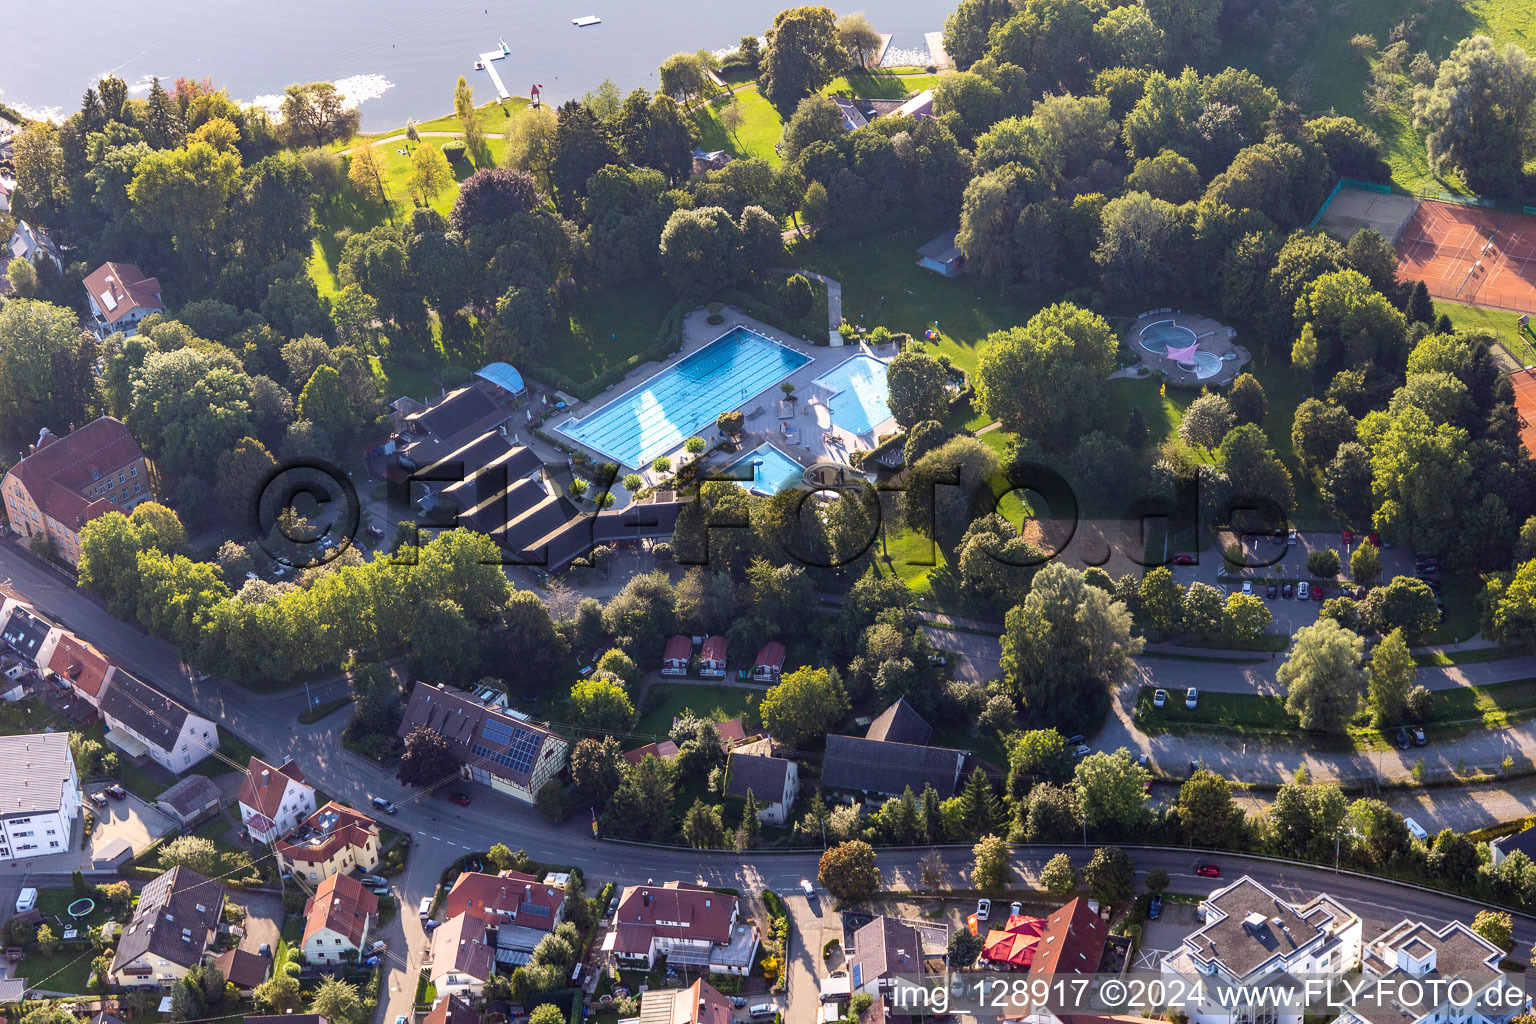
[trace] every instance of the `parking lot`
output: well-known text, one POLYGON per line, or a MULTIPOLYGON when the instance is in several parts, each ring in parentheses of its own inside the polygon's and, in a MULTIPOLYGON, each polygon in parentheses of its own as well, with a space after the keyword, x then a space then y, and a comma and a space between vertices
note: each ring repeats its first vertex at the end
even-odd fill
POLYGON ((87 787, 87 807, 96 816, 97 822, 89 841, 92 861, 116 861, 124 843, 135 854, 141 852, 154 840, 178 827, 176 821, 131 792, 122 800, 108 800, 106 807, 98 807, 89 801, 89 795, 105 787, 87 787))
MULTIPOLYGON (((1349 557, 1360 544, 1368 542, 1363 534, 1354 534, 1347 544, 1339 532, 1297 532, 1294 541, 1281 548, 1272 537, 1250 536, 1243 539, 1243 552, 1250 567, 1233 574, 1221 551, 1214 547, 1189 557, 1195 564, 1170 564, 1174 580, 1182 586, 1198 581, 1215 586, 1226 595, 1239 591, 1244 580, 1251 583, 1255 594, 1266 599, 1274 620, 1273 632, 1292 633, 1316 622, 1323 600, 1341 595, 1341 585, 1354 587, 1348 571, 1349 557), (1319 581, 1307 570, 1307 557, 1313 552, 1332 548, 1340 554, 1340 579, 1319 581), (1298 599, 1300 582, 1308 583, 1308 600, 1298 599), (1292 588, 1289 601, 1283 596, 1287 585, 1292 588), (1275 596, 1269 597, 1269 585, 1274 584, 1275 596), (1322 601, 1315 597, 1321 589, 1322 601)), ((1414 555, 1410 550, 1383 546, 1378 551, 1382 565, 1381 584, 1399 575, 1415 576, 1414 555)))

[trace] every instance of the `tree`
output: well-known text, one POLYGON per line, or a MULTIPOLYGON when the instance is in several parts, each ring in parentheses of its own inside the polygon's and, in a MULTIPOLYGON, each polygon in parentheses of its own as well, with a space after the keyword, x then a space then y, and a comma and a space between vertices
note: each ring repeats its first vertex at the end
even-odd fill
POLYGON ((724 845, 725 836, 720 807, 705 804, 701 798, 697 798, 684 817, 682 828, 684 837, 692 847, 700 849, 718 848, 724 845))
POLYGON ((1483 910, 1476 914, 1471 925, 1472 930, 1480 936, 1506 952, 1513 947, 1513 919, 1509 913, 1501 911, 1483 910))
POLYGON ((1224 606, 1221 591, 1212 585, 1196 581, 1190 584, 1184 596, 1181 621, 1182 628, 1187 633, 1197 636, 1211 636, 1220 631, 1223 623, 1224 606))
POLYGON ((479 114, 474 104, 473 89, 468 85, 464 76, 460 76, 455 86, 454 99, 454 110, 463 132, 463 140, 470 155, 477 167, 483 168, 491 166, 491 156, 479 114))
POLYGON ((1329 619, 1319 619, 1316 623, 1297 630, 1290 654, 1277 673, 1278 681, 1289 690, 1285 710, 1297 716, 1303 730, 1343 732, 1348 721, 1358 707, 1365 680, 1361 664, 1363 639, 1329 619))
POLYGON ((1071 894, 1077 884, 1077 873, 1067 853, 1058 853, 1049 860, 1042 869, 1039 880, 1042 887, 1051 895, 1061 899, 1071 894))
POLYGON ((1382 570, 1379 551, 1374 544, 1366 543, 1359 545, 1351 554, 1349 563, 1351 576, 1360 586, 1373 587, 1379 580, 1382 570))
POLYGON ((895 356, 888 365, 887 380, 891 412, 901 426, 908 427, 925 420, 942 420, 948 412, 948 375, 943 365, 933 356, 919 350, 904 350, 895 356))
POLYGON ((621 685, 607 678, 594 677, 578 681, 572 688, 570 698, 571 715, 576 724, 599 733, 625 730, 634 720, 634 707, 621 685))
POLYGON ((1173 269, 1171 257, 1176 221, 1176 209, 1172 204, 1142 192, 1133 192, 1110 201, 1103 210, 1101 238, 1092 256, 1100 267, 1102 280, 1107 290, 1126 298, 1160 292, 1165 289, 1173 269))
POLYGON ((297 974, 299 965, 290 959, 283 959, 274 963, 271 977, 255 989, 254 996, 256 1003, 275 1014, 286 1014, 298 1008, 303 1001, 297 974))
POLYGON ((348 167, 348 181, 357 194, 367 201, 386 204, 390 198, 385 185, 382 164, 372 144, 365 142, 352 150, 348 167))
POLYGON ((839 45, 835 15, 829 8, 818 6, 802 6, 778 12, 766 35, 767 45, 759 75, 759 86, 762 94, 774 104, 785 108, 826 85, 845 62, 846 56, 839 45))
POLYGON ((705 94, 710 85, 708 70, 698 53, 680 53, 667 57, 658 68, 661 92, 669 96, 680 98, 687 105, 705 94))
POLYGON ((1145 785, 1151 778, 1150 773, 1139 765, 1128 750, 1122 747, 1113 753, 1098 750, 1079 761, 1074 774, 1074 782, 1083 819, 1089 826, 1127 832, 1143 819, 1145 812, 1145 785))
POLYGON ((1089 862, 1083 869, 1083 877, 1092 895, 1104 906, 1112 908, 1129 900, 1133 892, 1135 868, 1133 859, 1119 847, 1100 847, 1095 850, 1089 862))
POLYGON ((534 211, 544 206, 545 198, 540 192, 533 176, 529 171, 504 168, 482 168, 464 179, 448 219, 454 230, 467 234, 484 229, 513 216, 534 211))
POLYGON ((1220 395, 1207 393, 1202 395, 1189 405, 1179 426, 1179 434, 1187 443, 1214 450, 1236 423, 1228 401, 1220 395))
POLYGON ((1041 782, 1062 783, 1071 778, 1074 770, 1073 758, 1063 735, 1055 729, 1025 730, 1017 735, 1009 746, 1009 759, 1006 792, 1010 799, 1018 800, 1026 796, 1034 785, 1041 782))
POLYGON ((418 726, 407 735, 397 775, 401 783, 421 787, 435 786, 459 774, 459 763, 450 743, 442 734, 423 726, 418 726))
POLYGON ((19 256, 12 259, 7 266, 6 271, 14 295, 20 298, 36 298, 38 285, 38 277, 35 265, 28 259, 19 256))
POLYGON ((1068 303, 1057 303, 1034 315, 1025 326, 993 333, 987 340, 974 380, 979 406, 989 415, 1002 421, 1008 430, 1067 449, 1095 419, 1095 410, 1102 408, 1105 380, 1113 368, 1118 339, 1101 316, 1068 303))
POLYGON ((1178 823, 1185 842, 1210 846, 1222 846, 1234 840, 1243 821, 1243 812, 1233 801, 1230 783, 1220 774, 1201 768, 1192 773, 1188 780, 1181 784, 1176 805, 1178 823))
POLYGON ((1171 879, 1167 871, 1159 867, 1148 872, 1144 880, 1144 884, 1148 892, 1154 894, 1159 894, 1165 891, 1171 883, 1171 879))
POLYGON ((1175 629, 1181 620, 1183 596, 1181 590, 1173 579, 1171 570, 1166 566, 1159 566, 1148 571, 1143 577, 1138 591, 1139 605, 1139 615, 1149 628, 1159 633, 1168 633, 1175 629))
POLYGON ((930 891, 936 891, 943 887, 947 874, 948 868, 943 856, 937 849, 928 849, 919 860, 919 880, 922 887, 930 891))
POLYGON ((355 985, 333 976, 327 976, 321 981, 311 1000, 310 1012, 323 1016, 329 1021, 344 1024, 362 1024, 368 1015, 368 1011, 355 985))
POLYGON ((0 426, 17 436, 29 435, 35 439, 41 427, 84 421, 87 405, 95 403, 95 338, 86 343, 73 311, 45 302, 12 298, 0 307, 0 426), (89 374, 90 386, 77 392, 72 385, 87 359, 91 365, 89 374))
POLYGON ((1127 446, 1135 451, 1141 451, 1150 431, 1140 405, 1134 405, 1130 411, 1123 439, 1127 446))
POLYGON ((956 835, 968 838, 983 836, 994 829, 1004 815, 1004 809, 997 800, 985 771, 978 766, 968 778, 960 794, 956 799, 953 830, 956 835))
POLYGON ((1222 629, 1229 637, 1240 642, 1251 642, 1266 630, 1272 618, 1267 605, 1257 594, 1244 594, 1235 592, 1226 599, 1222 617, 1222 629))
POLYGON ((593 807, 605 805, 623 781, 627 766, 622 757, 622 749, 617 739, 611 735, 600 738, 584 738, 577 742, 571 751, 569 769, 574 788, 574 796, 577 802, 593 807))
POLYGON ((586 106, 572 99, 563 104, 558 112, 551 147, 550 175, 557 203, 563 212, 573 216, 577 211, 588 182, 601 167, 619 162, 620 155, 608 127, 600 122, 586 106))
POLYGON ((835 24, 839 44, 858 67, 862 69, 869 67, 869 62, 879 55, 882 38, 862 11, 842 15, 835 24))
POLYGON ((1362 620, 1369 628, 1382 633, 1400 628, 1409 644, 1419 642, 1438 625, 1440 617, 1434 593, 1425 582, 1413 577, 1399 576, 1393 578, 1387 585, 1375 588, 1368 593, 1361 607, 1362 620))
POLYGON ((211 876, 219 874, 223 858, 212 841, 195 835, 184 835, 173 840, 161 847, 158 857, 160 866, 166 869, 183 866, 204 875, 211 876))
POLYGON ((1307 570, 1315 577, 1331 579, 1336 577, 1340 570, 1340 558, 1336 548, 1315 549, 1307 555, 1307 570))
POLYGON ((600 826, 605 833, 617 838, 648 840, 671 835, 672 829, 676 769, 673 764, 649 753, 626 773, 624 780, 614 793, 600 819, 600 826))
POLYGON ((763 696, 760 706, 760 716, 764 727, 779 741, 791 747, 799 747, 812 738, 825 733, 835 725, 848 710, 849 703, 840 678, 834 669, 803 667, 787 674, 763 696))
POLYGON ((682 294, 701 295, 724 288, 738 280, 744 271, 737 258, 740 247, 740 228, 722 207, 707 207, 700 209, 676 210, 668 219, 660 238, 660 256, 663 273, 682 294))
POLYGON ((407 180, 407 188, 414 202, 420 205, 427 205, 438 195, 454 186, 454 177, 446 159, 437 146, 425 145, 417 148, 411 157, 411 172, 407 180))
POLYGON ((1262 386, 1252 374, 1242 373, 1235 379, 1226 396, 1236 424, 1251 423, 1262 427, 1267 411, 1267 397, 1262 386))
POLYGON ((830 848, 824 852, 820 860, 818 878, 821 884, 842 903, 853 903, 870 897, 881 883, 881 871, 876 865, 875 851, 869 844, 860 840, 852 840, 830 848))
POLYGON ((1462 40, 1440 66, 1433 86, 1416 88, 1413 99, 1414 127, 1427 130, 1426 143, 1430 162, 1437 172, 1453 166, 1474 190, 1489 195, 1507 195, 1521 178, 1533 121, 1533 103, 1536 99, 1536 69, 1524 50, 1512 43, 1499 50, 1488 36, 1478 35, 1462 40))
POLYGON ((556 1004, 546 1003, 536 1008, 529 1019, 529 1024, 564 1024, 566 1017, 556 1004))
MULTIPOLYGON (((1189 159, 1172 150, 1164 150, 1156 156, 1139 160, 1126 179, 1127 191, 1146 193, 1156 199, 1178 205, 1198 199, 1202 191, 1200 172, 1189 159)), ((1137 8, 1120 8, 1117 10, 1140 10, 1137 8)))
POLYGON ((816 142, 827 143, 835 149, 847 132, 847 126, 840 108, 831 98, 817 94, 801 99, 785 125, 780 139, 780 153, 787 162, 798 162, 802 153, 816 142))
POLYGON ((973 848, 974 860, 971 874, 973 886, 977 889, 995 895, 1005 890, 1009 879, 1009 849, 1005 840, 996 835, 991 834, 982 836, 973 848))
POLYGON ((331 82, 314 82, 305 84, 292 84, 286 87, 280 110, 283 131, 290 144, 319 146, 348 137, 356 133, 359 117, 356 107, 348 107, 342 94, 331 82))
POLYGON ((1325 470, 1321 493, 1334 515, 1345 522, 1362 523, 1371 522, 1373 506, 1371 453, 1364 445, 1352 441, 1341 445, 1325 470))
POLYGON ((1131 617, 1123 603, 1084 581, 1083 574, 1057 561, 1037 572, 1028 597, 1006 614, 1001 660, 1006 688, 1020 700, 1026 721, 1033 726, 1054 726, 1065 733, 1089 729, 1107 712, 1110 689, 1129 678, 1130 656, 1140 652, 1142 642, 1130 635, 1131 617))
POLYGON ((1333 460, 1341 446, 1356 439, 1356 423, 1347 410, 1338 405, 1309 397, 1298 406, 1293 421, 1291 439, 1298 456, 1305 465, 1317 467, 1326 465, 1333 460))
POLYGON ((1369 701, 1375 724, 1380 727, 1399 724, 1402 720, 1408 693, 1413 686, 1416 675, 1416 666, 1401 629, 1393 629, 1373 650, 1368 668, 1369 690, 1369 701))

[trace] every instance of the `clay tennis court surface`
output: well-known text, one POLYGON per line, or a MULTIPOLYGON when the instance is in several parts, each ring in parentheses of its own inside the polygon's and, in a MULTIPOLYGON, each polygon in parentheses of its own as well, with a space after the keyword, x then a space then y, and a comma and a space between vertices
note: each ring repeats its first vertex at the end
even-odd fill
POLYGON ((1397 277, 1403 281, 1423 280, 1434 298, 1465 304, 1536 313, 1536 217, 1424 199, 1401 232, 1395 245, 1399 258, 1397 277))
POLYGON ((1510 380, 1515 392, 1515 407, 1519 420, 1522 440, 1527 450, 1536 454, 1536 422, 1536 372, 1523 369, 1510 374, 1510 380))

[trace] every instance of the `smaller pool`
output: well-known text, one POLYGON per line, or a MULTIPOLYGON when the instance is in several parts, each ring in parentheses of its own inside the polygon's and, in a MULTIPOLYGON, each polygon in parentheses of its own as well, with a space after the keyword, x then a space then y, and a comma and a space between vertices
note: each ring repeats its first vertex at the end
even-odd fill
POLYGON ((1197 379, 1204 380, 1219 374, 1223 368, 1223 358, 1211 353, 1201 350, 1194 353, 1193 366, 1197 379))
POLYGON ((849 358, 815 379, 812 383, 827 391, 829 416, 834 425, 857 435, 869 434, 874 427, 891 419, 886 362, 862 353, 849 358))
POLYGON ((803 469, 797 462, 771 443, 765 442, 752 450, 726 468, 725 475, 735 480, 738 486, 750 491, 772 494, 787 489, 801 481, 803 469))
POLYGON ((1146 326, 1140 336, 1139 343, 1149 351, 1160 354, 1165 354, 1169 348, 1182 348, 1194 343, 1196 339, 1194 332, 1171 321, 1163 321, 1146 326))

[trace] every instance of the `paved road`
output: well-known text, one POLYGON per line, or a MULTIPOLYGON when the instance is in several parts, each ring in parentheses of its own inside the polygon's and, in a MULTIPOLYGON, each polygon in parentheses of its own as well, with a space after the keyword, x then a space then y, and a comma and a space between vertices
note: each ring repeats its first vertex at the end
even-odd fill
MULTIPOLYGON (((299 726, 291 695, 257 696, 213 680, 197 682, 169 646, 108 615, 95 601, 10 545, 0 543, 0 574, 8 588, 27 595, 39 609, 78 630, 114 659, 202 711, 211 712, 271 758, 293 757, 313 784, 345 803, 361 807, 374 794, 397 801, 401 809, 389 825, 414 834, 415 844, 406 872, 395 882, 402 913, 384 934, 407 944, 392 941, 382 1019, 408 1012, 426 937, 412 909, 422 896, 430 895, 444 867, 459 856, 502 841, 546 862, 581 866, 595 887, 608 879, 625 885, 679 878, 740 888, 792 892, 801 878, 814 877, 820 853, 756 851, 748 864, 735 852, 662 849, 597 842, 581 814, 558 826, 504 796, 475 786, 473 810, 463 813, 438 795, 405 790, 388 772, 345 751, 339 742, 346 715, 337 713, 311 726, 299 726)), ((1434 924, 1470 917, 1476 906, 1451 896, 1404 891, 1384 881, 1335 874, 1320 868, 1275 864, 1232 855, 1215 855, 1228 878, 1244 870, 1283 895, 1302 896, 1327 889, 1384 926, 1396 920, 1403 906, 1434 924)), ((1175 891, 1204 894, 1218 884, 1192 874, 1193 863, 1204 858, 1190 851, 1147 850, 1136 852, 1139 871, 1163 868, 1173 877, 1175 891)), ((920 849, 884 850, 878 855, 887 888, 918 888, 920 849)), ((1034 880, 1050 856, 1063 849, 1081 863, 1088 853, 1083 847, 1032 847, 1016 850, 1013 881, 1020 885, 1034 880)), ((795 949, 790 998, 799 1006, 811 975, 795 949)), ((948 850, 950 885, 961 885, 970 860, 966 849, 948 850)), ((1516 949, 1529 948, 1536 935, 1536 918, 1517 918, 1516 949)), ((0 874, 0 890, 15 882, 14 873, 0 874)), ((338 692, 343 683, 334 682, 325 692, 338 692)), ((791 901, 796 914, 805 901, 791 901)))

